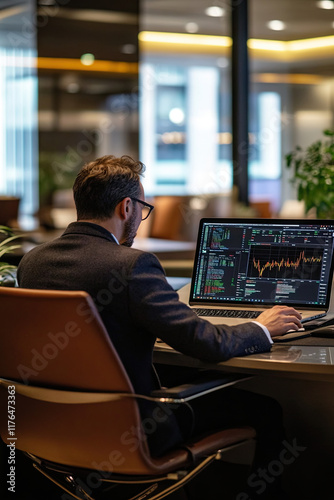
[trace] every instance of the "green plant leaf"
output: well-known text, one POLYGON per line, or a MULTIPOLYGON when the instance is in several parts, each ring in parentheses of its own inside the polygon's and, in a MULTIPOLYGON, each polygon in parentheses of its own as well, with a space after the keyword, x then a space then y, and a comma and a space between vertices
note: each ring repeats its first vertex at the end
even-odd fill
POLYGON ((3 248, 0 252, 0 257, 1 257, 7 253, 9 253, 18 248, 20 248, 20 245, 10 245, 12 246, 7 246, 3 248))
POLYGON ((0 225, 0 233, 4 234, 9 235, 9 236, 13 234, 13 233, 12 229, 6 226, 0 225))
POLYGON ((16 266, 14 266, 11 264, 7 264, 7 262, 0 262, 0 273, 4 273, 3 272, 8 270, 9 269, 16 269, 16 266))
MULTIPOLYGON (((0 225, 0 233, 4 234, 8 237, 0 242, 0 258, 4 255, 11 252, 16 249, 20 248, 22 244, 12 244, 13 241, 26 236, 23 234, 15 235, 12 229, 6 226, 0 225)), ((17 266, 9 264, 5 262, 0 262, 0 286, 5 285, 15 285, 16 279, 17 266)))
POLYGON ((294 156, 293 153, 289 153, 291 154, 287 154, 285 158, 286 158, 286 161, 287 167, 291 168, 290 167, 292 163, 293 159, 294 156))
POLYGON ((11 237, 7 238, 1 242, 0 243, 0 248, 6 245, 10 242, 16 239, 23 237, 25 235, 16 235, 12 236, 9 236, 11 237))
POLYGON ((1 287, 1 283, 8 282, 8 278, 11 278, 11 280, 15 280, 16 279, 16 275, 17 267, 3 262, 1 263, 0 264, 0 285, 1 287))
POLYGON ((297 187, 297 195, 299 200, 304 200, 306 211, 314 207, 316 208, 317 217, 328 218, 333 218, 334 214, 334 129, 327 129, 322 132, 327 139, 322 140, 318 140, 311 144, 303 150, 298 146, 291 152, 285 156, 286 160, 286 166, 293 169, 293 175, 291 182, 297 187))

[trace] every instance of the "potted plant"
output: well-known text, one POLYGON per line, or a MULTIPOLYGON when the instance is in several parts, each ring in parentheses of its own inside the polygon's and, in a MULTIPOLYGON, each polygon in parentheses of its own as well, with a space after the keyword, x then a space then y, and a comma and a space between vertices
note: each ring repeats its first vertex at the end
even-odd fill
POLYGON ((11 252, 21 246, 19 245, 11 243, 18 238, 22 237, 22 235, 14 235, 12 230, 8 227, 0 225, 0 234, 4 234, 5 238, 0 243, 0 286, 16 286, 16 276, 17 266, 12 265, 2 261, 4 255, 11 252))
POLYGON ((304 200, 306 212, 314 208, 317 218, 334 219, 334 130, 323 130, 324 138, 313 143, 304 150, 299 146, 293 151, 286 156, 287 167, 293 169, 294 175, 292 181, 297 187, 297 192, 298 200, 304 200))
POLYGON ((77 174, 80 169, 82 162, 81 158, 75 152, 66 154, 53 152, 40 152, 39 157, 39 186, 40 206, 43 207, 52 205, 55 191, 66 189, 71 189, 77 174))

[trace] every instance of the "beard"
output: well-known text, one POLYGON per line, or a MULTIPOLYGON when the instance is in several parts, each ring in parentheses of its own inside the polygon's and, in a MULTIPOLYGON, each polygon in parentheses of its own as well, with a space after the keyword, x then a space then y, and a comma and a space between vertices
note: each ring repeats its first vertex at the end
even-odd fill
POLYGON ((125 223, 124 228, 124 236, 123 234, 124 241, 122 245, 127 247, 131 247, 132 245, 137 232, 136 219, 136 210, 135 210, 132 215, 130 219, 125 223))

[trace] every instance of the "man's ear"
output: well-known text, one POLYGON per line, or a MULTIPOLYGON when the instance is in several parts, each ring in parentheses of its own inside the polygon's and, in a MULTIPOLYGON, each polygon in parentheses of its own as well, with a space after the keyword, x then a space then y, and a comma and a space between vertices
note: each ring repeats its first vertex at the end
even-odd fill
POLYGON ((119 215, 123 220, 127 220, 132 213, 132 201, 130 197, 127 197, 120 201, 116 208, 118 211, 119 215))

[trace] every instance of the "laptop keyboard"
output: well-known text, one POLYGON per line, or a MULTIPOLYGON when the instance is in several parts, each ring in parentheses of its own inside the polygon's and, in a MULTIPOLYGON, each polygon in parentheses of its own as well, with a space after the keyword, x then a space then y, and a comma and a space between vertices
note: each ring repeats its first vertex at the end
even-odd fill
POLYGON ((224 317, 247 318, 253 319, 259 316, 263 311, 240 310, 232 309, 234 310, 222 309, 215 309, 197 308, 193 308, 194 312, 199 316, 207 316, 224 317))

